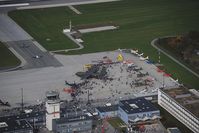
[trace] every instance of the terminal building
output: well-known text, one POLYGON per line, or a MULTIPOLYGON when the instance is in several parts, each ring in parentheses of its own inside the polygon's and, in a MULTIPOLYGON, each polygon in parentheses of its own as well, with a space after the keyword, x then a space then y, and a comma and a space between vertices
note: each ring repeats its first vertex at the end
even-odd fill
POLYGON ((0 133, 31 133, 33 132, 33 128, 36 129, 38 129, 45 126, 45 112, 41 111, 42 112, 37 112, 25 113, 16 115, 12 115, 8 116, 0 117, 0 133))
POLYGON ((59 93, 55 91, 48 91, 46 94, 46 127, 49 131, 53 131, 55 133, 72 133, 77 132, 88 133, 92 131, 92 117, 90 117, 87 115, 82 115, 84 114, 78 115, 68 116, 68 117, 64 115, 61 118, 60 103, 59 93))
POLYGON ((97 114, 98 113, 100 118, 103 119, 103 118, 116 117, 118 116, 118 105, 112 105, 108 106, 104 106, 98 107, 96 109, 97 114))
POLYGON ((127 124, 135 124, 139 122, 143 122, 151 120, 159 119, 160 117, 160 111, 155 107, 154 106, 151 102, 142 97, 141 98, 137 98, 128 100, 123 100, 119 102, 118 112, 118 116, 127 124))
POLYGON ((91 133, 92 129, 92 117, 91 117, 87 115, 80 115, 82 116, 77 116, 67 117, 69 118, 64 117, 59 119, 54 119, 52 124, 52 128, 54 133, 72 133, 76 132, 87 133, 91 133))
POLYGON ((6 117, 4 118, 0 118, 1 119, 0 122, 0 133, 33 133, 33 129, 29 122, 28 122, 25 120, 8 119, 6 117))
POLYGON ((188 89, 184 87, 173 87, 171 88, 160 88, 158 91, 158 104, 161 106, 177 119, 181 122, 191 130, 195 133, 198 133, 199 131, 199 92, 193 89, 188 89))

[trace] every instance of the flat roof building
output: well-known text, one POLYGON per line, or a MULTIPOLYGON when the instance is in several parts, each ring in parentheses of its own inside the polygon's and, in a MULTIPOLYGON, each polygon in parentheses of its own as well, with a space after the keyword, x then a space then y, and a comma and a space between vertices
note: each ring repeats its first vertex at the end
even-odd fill
POLYGON ((101 119, 102 118, 113 117, 117 117, 118 113, 118 105, 112 105, 110 106, 104 106, 98 107, 96 108, 96 112, 98 112, 98 113, 101 119))
POLYGON ((189 89, 184 87, 172 87, 168 88, 160 88, 158 91, 158 104, 161 106, 186 126, 195 133, 198 133, 199 129, 199 110, 198 112, 199 106, 199 92, 193 89, 189 89))
POLYGON ((26 128, 24 128, 23 123, 29 123, 26 125, 30 125, 31 127, 38 128, 44 127, 45 123, 45 113, 44 111, 40 111, 40 112, 22 113, 24 114, 13 115, 0 117, 0 123, 8 123, 6 127, 0 126, 0 133, 5 133, 1 131, 4 130, 4 129, 9 131, 13 133, 13 128, 14 125, 17 130, 17 131, 14 130, 17 133, 18 133, 19 130, 20 132, 24 131, 29 131, 28 127, 27 127, 28 130, 26 130, 26 128), (19 124, 21 125, 16 125, 19 124), (21 127, 21 131, 20 129, 21 127), (24 122, 25 121, 27 122, 24 122), (12 126, 9 126, 10 125, 12 126))
POLYGON ((157 119, 160 117, 160 112, 152 103, 145 99, 146 98, 140 97, 142 98, 137 98, 128 100, 124 100, 119 102, 118 115, 126 124, 132 123, 136 123, 140 121, 143 121, 157 119))

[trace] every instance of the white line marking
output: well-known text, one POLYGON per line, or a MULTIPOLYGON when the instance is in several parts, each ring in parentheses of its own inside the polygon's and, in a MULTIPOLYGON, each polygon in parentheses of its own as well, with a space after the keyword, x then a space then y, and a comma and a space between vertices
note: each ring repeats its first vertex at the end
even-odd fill
POLYGON ((10 4, 0 5, 0 7, 9 7, 22 6, 27 6, 31 4, 27 3, 21 3, 19 4, 10 4))

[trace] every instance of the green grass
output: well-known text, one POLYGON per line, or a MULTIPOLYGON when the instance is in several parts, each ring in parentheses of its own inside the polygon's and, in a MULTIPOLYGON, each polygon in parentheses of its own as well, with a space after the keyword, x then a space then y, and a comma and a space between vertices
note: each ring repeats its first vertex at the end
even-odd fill
POLYGON ((0 42, 0 69, 4 69, 9 68, 16 66, 20 64, 20 61, 15 56, 4 44, 0 42))
MULTIPOLYGON (((120 48, 138 48, 147 55, 149 55, 152 60, 157 61, 158 57, 157 51, 149 43, 155 38, 163 36, 181 34, 193 30, 199 30, 199 0, 127 0, 123 0, 118 2, 106 3, 88 5, 74 6, 84 14, 80 15, 77 15, 66 7, 19 11, 14 11, 9 13, 10 16, 27 31, 46 48, 49 50, 53 50, 69 48, 73 48, 77 46, 62 34, 62 29, 67 26, 70 19, 73 25, 87 24, 106 23, 111 22, 121 27, 117 30, 100 32, 84 34, 82 39, 86 42, 82 44, 86 47, 79 51, 73 51, 65 54, 79 54, 113 50, 120 48), (48 38, 52 39, 49 41, 45 40, 48 38)), ((166 66, 168 72, 172 73, 173 77, 178 79, 182 82, 199 90, 199 79, 164 55, 161 56, 162 63, 166 66)))

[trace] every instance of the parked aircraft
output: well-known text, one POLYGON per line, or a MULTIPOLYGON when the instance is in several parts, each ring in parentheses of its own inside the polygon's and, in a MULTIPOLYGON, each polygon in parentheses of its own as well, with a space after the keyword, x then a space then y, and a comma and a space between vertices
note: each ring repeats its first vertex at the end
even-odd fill
POLYGON ((138 55, 138 50, 133 50, 133 48, 130 52, 133 54, 138 55))
POLYGON ((41 55, 37 55, 33 56, 33 58, 38 59, 42 57, 41 55))
POLYGON ((145 61, 143 60, 148 60, 150 58, 148 56, 144 58, 144 56, 143 58, 141 55, 140 60, 145 61))
POLYGON ((144 53, 143 53, 137 55, 140 57, 144 55, 144 53))

